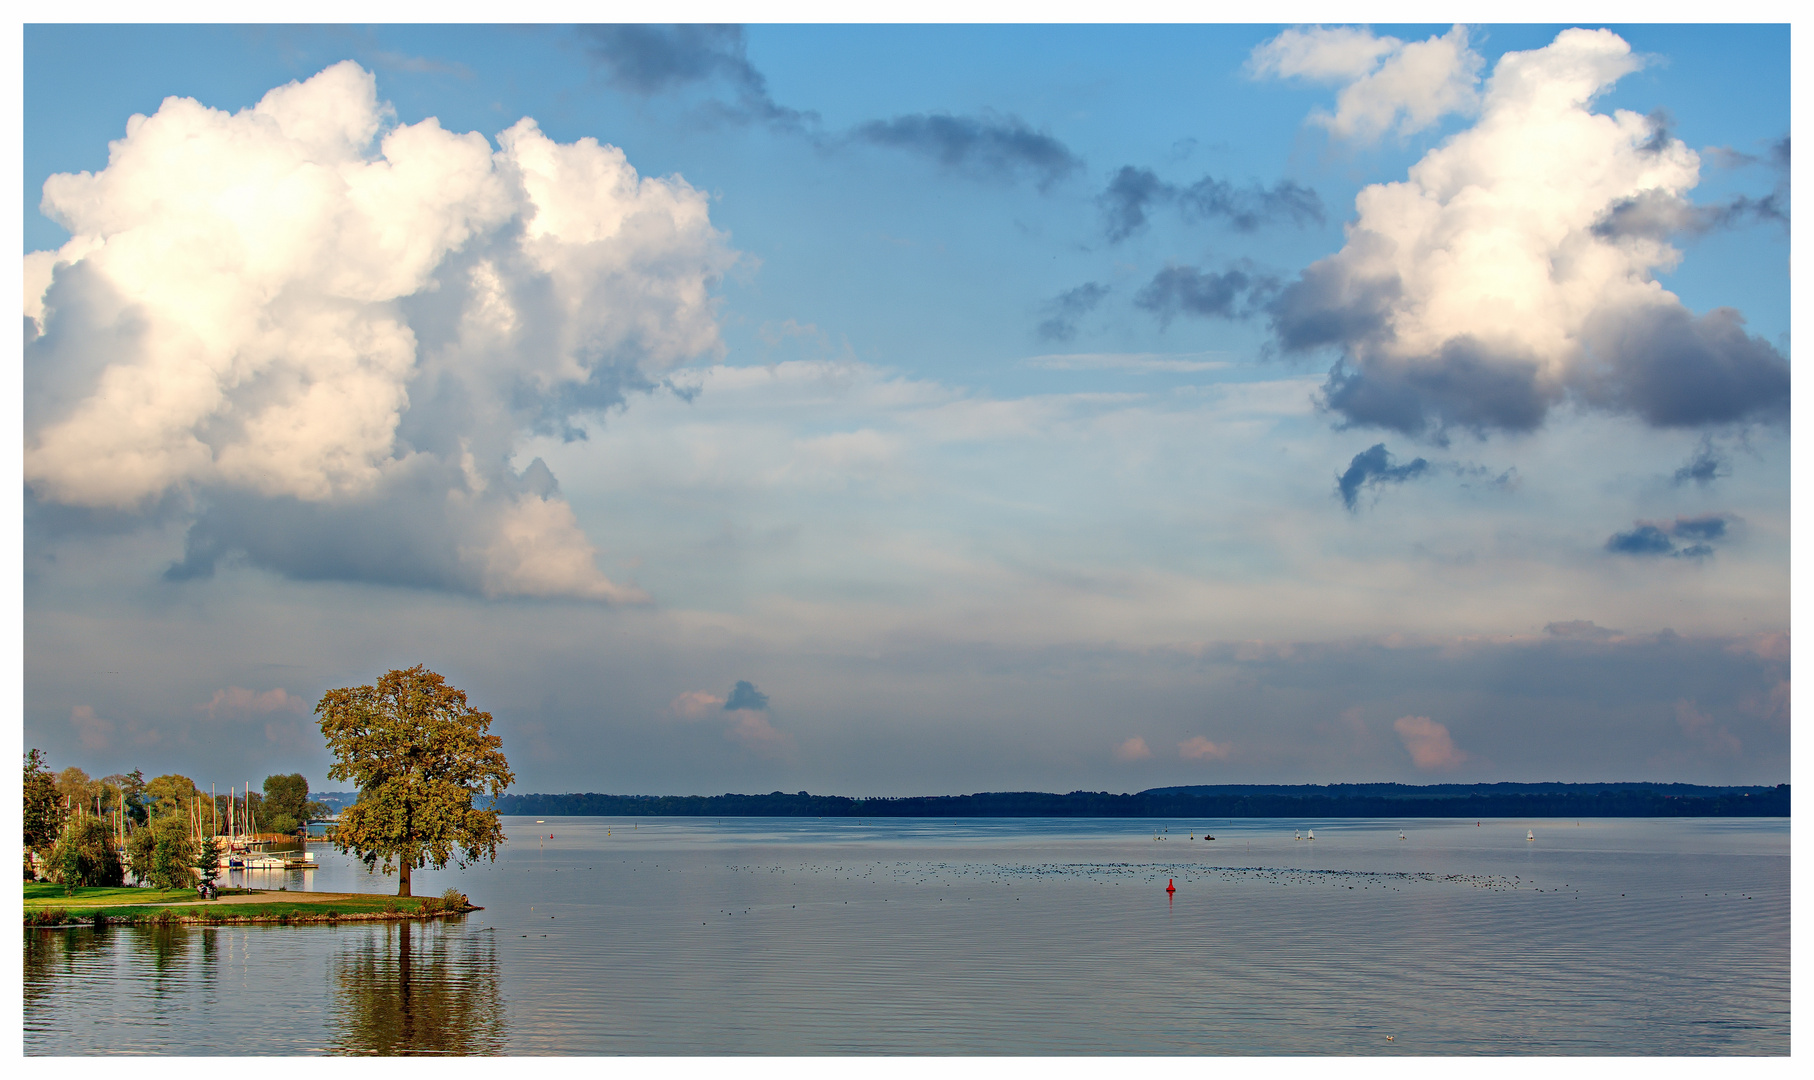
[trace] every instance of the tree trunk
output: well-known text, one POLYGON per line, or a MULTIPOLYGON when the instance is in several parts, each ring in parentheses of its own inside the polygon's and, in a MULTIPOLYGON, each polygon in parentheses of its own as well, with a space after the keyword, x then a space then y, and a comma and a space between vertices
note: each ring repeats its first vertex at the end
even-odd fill
POLYGON ((411 897, 411 864, 407 861, 401 861, 399 875, 400 880, 398 897, 411 897))

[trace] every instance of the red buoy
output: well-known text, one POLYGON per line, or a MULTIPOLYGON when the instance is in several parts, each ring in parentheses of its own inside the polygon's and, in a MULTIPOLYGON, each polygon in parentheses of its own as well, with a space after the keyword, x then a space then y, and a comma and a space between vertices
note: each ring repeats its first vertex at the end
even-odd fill
POLYGON ((1170 894, 1175 892, 1175 886, 1172 879, 1168 879, 1168 886, 1166 891, 1170 894))

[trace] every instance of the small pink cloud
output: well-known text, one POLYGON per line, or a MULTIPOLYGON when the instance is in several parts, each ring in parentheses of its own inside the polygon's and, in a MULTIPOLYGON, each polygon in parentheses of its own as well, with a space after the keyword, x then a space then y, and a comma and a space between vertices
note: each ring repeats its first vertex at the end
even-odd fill
POLYGON ((1470 755, 1456 747, 1447 728, 1428 717, 1404 716, 1395 721, 1394 726, 1417 768, 1425 770, 1440 770, 1451 769, 1466 761, 1470 755))
POLYGON ((784 750, 790 742, 787 735, 773 727, 765 712, 751 709, 731 710, 725 714, 732 722, 725 733, 727 737, 741 744, 747 749, 766 754, 772 754, 784 750))
POLYGON ((213 720, 219 713, 238 714, 266 714, 281 711, 286 711, 300 714, 309 711, 302 700, 280 688, 259 692, 236 686, 232 686, 224 689, 216 690, 210 702, 201 707, 213 720))
POLYGON ((689 720, 700 720, 715 710, 722 710, 726 700, 723 696, 716 696, 704 691, 688 691, 678 695, 669 705, 672 715, 689 720))
POLYGON ((1743 748, 1739 740, 1726 726, 1720 724, 1712 717, 1699 711, 1696 703, 1686 698, 1677 702, 1676 709, 1678 723, 1685 736, 1697 742, 1708 752, 1723 756, 1737 756, 1743 748))
POLYGON ((106 750, 110 745, 111 737, 116 728, 113 722, 99 717, 91 706, 79 705, 72 707, 70 723, 76 730, 83 747, 89 750, 106 750))
POLYGON ((1152 756, 1152 752, 1143 737, 1136 736, 1127 739, 1116 747, 1114 755, 1118 760, 1129 762, 1147 759, 1152 756))
POLYGON ((1179 743, 1178 748, 1180 756, 1187 760, 1208 761, 1221 761, 1228 760, 1232 753, 1233 748, 1231 743, 1216 743, 1202 736, 1196 736, 1179 743))

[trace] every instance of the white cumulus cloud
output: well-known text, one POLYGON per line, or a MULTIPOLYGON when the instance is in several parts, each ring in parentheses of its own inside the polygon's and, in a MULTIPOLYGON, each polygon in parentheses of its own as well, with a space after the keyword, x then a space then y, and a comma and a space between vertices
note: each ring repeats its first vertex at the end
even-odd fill
POLYGON ((37 500, 133 512, 176 496, 198 515, 178 577, 210 573, 220 558, 242 558, 292 576, 391 581, 485 594, 635 600, 642 594, 607 579, 546 466, 511 467, 514 445, 529 432, 574 432, 573 417, 653 386, 665 369, 720 350, 712 287, 736 257, 709 219, 707 197, 678 178, 641 178, 619 149, 589 138, 557 144, 526 117, 496 137, 446 131, 434 118, 399 126, 366 70, 345 61, 233 114, 173 96, 151 116, 132 116, 101 172, 57 175, 45 182, 42 209, 73 235, 61 250, 26 255, 26 481, 37 500), (274 535, 270 519, 283 518, 290 539, 274 535))
POLYGON ((1724 307, 1696 317, 1654 279, 1681 257, 1665 235, 1648 226, 1656 204, 1683 205, 1700 178, 1697 154, 1637 113, 1594 113, 1593 99, 1640 65, 1625 41, 1608 31, 1570 29, 1542 49, 1504 54, 1487 85, 1478 122, 1427 154, 1402 181, 1368 186, 1359 194, 1343 250, 1310 266, 1272 306, 1275 333, 1288 351, 1337 345, 1343 355, 1324 390, 1326 403, 1346 420, 1414 433, 1430 428, 1533 430, 1564 399, 1637 416, 1657 427, 1691 427, 1787 414, 1788 361, 1767 342, 1746 334, 1740 314, 1724 307))
POLYGON ((1374 139, 1394 129, 1402 135, 1426 129, 1450 113, 1469 112, 1477 103, 1476 86, 1484 59, 1470 48, 1467 28, 1457 24, 1448 33, 1411 44, 1361 28, 1291 28, 1256 47, 1249 58, 1249 71, 1257 77, 1296 78, 1342 85, 1334 114, 1318 113, 1310 118, 1341 139, 1374 139))

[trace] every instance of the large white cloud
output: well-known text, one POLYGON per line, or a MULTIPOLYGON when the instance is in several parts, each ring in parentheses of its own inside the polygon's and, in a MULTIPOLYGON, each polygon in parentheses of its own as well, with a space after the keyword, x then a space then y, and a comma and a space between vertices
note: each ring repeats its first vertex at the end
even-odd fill
POLYGON ((1429 153, 1399 182, 1372 185, 1361 191, 1343 250, 1310 266, 1273 306, 1275 329, 1287 350, 1337 345, 1344 353, 1325 390, 1328 403, 1348 420, 1414 432, 1450 426, 1528 430, 1541 424, 1551 408, 1567 399, 1674 428, 1785 415, 1789 381, 1788 363, 1771 345, 1744 332, 1742 317, 1727 308, 1696 317, 1654 278, 1681 257, 1662 230, 1644 224, 1679 217, 1700 177, 1698 155, 1635 112, 1598 113, 1589 108, 1595 97, 1640 65, 1625 41, 1610 32, 1572 29, 1542 49, 1504 54, 1486 86, 1478 122, 1429 153))
POLYGON ((185 573, 208 573, 217 557, 240 555, 292 575, 394 577, 385 567, 439 549, 413 583, 495 594, 634 599, 598 571, 592 547, 544 467, 515 471, 507 461, 523 432, 567 429, 573 413, 615 404, 625 390, 650 387, 666 368, 720 349, 711 288, 735 257, 709 219, 707 197, 678 178, 641 178, 619 149, 588 139, 556 144, 526 118, 499 135, 496 151, 482 134, 446 132, 435 119, 395 126, 368 72, 346 61, 232 114, 172 97, 152 117, 133 116, 102 172, 56 175, 45 183, 42 208, 73 235, 61 250, 26 255, 26 477, 36 499, 131 512, 177 493, 201 511, 185 573), (274 510, 330 548, 374 542, 399 548, 390 562, 348 550, 301 565, 250 520, 274 510))

